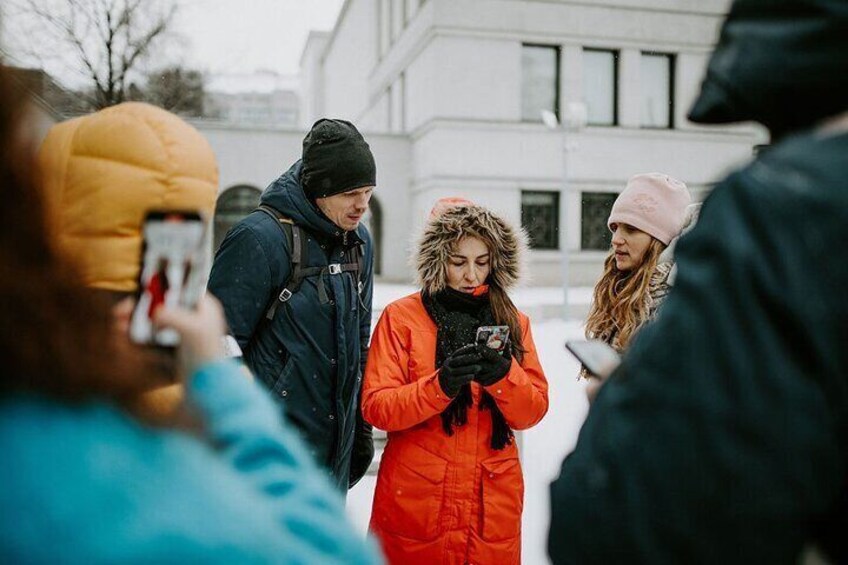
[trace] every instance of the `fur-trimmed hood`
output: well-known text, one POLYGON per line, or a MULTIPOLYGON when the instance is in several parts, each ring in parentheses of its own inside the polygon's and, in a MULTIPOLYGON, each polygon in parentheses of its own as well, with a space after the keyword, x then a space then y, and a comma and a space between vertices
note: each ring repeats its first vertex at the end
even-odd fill
POLYGON ((498 215, 483 207, 475 205, 462 205, 448 208, 429 220, 419 241, 414 262, 417 274, 417 282, 426 293, 436 293, 447 287, 447 270, 448 260, 455 244, 468 235, 478 237, 486 243, 491 253, 491 272, 488 282, 508 291, 515 287, 523 274, 523 262, 528 246, 528 238, 523 229, 515 227, 498 215))

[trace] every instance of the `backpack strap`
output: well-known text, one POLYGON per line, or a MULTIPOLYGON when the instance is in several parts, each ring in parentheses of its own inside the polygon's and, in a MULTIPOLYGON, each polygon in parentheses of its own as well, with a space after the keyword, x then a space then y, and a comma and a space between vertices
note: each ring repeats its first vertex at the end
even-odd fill
POLYGON ((363 252, 361 244, 348 250, 345 257, 347 262, 343 264, 331 264, 325 267, 304 267, 308 262, 308 242, 303 229, 272 207, 264 204, 255 209, 272 217, 282 232, 290 250, 291 262, 291 274, 288 280, 282 283, 278 296, 272 301, 266 310, 265 318, 272 321, 279 305, 288 301, 299 289, 306 278, 312 276, 319 276, 318 286, 319 298, 322 304, 329 301, 323 281, 323 274, 338 275, 348 271, 353 274, 360 306, 364 308, 361 297, 363 285, 360 279, 363 252))
POLYGON ((347 255, 348 262, 341 266, 343 272, 351 272, 354 277, 354 282, 356 286, 359 305, 361 308, 365 309, 362 299, 363 283, 361 279, 363 257, 364 255, 364 244, 361 243, 348 250, 347 255))
POLYGON ((266 310, 265 319, 272 320, 279 305, 288 301, 294 293, 298 291, 304 279, 309 276, 314 276, 320 272, 320 268, 307 268, 303 266, 307 262, 308 254, 308 242, 301 228, 295 224, 291 219, 284 216, 276 209, 267 205, 262 205, 255 209, 272 217, 282 232, 290 250, 291 260, 291 274, 288 280, 283 282, 279 293, 266 310))

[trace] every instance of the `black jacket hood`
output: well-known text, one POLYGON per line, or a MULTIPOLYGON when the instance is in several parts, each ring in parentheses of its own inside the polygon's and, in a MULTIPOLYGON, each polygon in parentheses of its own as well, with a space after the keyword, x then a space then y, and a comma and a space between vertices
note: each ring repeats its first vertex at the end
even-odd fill
POLYGON ((763 124, 777 135, 810 127, 823 119, 848 109, 848 0, 736 0, 721 30, 721 37, 710 61, 700 94, 689 113, 689 119, 696 123, 717 124, 752 120, 763 124))

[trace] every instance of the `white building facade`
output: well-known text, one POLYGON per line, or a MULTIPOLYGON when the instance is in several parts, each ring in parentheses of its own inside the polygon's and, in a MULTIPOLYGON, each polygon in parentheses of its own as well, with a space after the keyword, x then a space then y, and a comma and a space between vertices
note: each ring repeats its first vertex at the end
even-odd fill
POLYGON ((378 153, 378 206, 394 252, 383 252, 382 274, 390 280, 408 280, 411 276, 405 259, 410 243, 434 202, 442 196, 463 196, 497 210, 527 228, 532 240, 531 267, 534 284, 559 284, 563 250, 570 252, 570 284, 592 285, 597 277, 610 239, 604 224, 613 200, 632 174, 660 170, 685 181, 699 197, 732 166, 749 158, 764 135, 752 127, 704 128, 687 122, 685 115, 697 92, 729 0, 345 0, 333 32, 311 34, 302 57, 302 127, 322 116, 345 118, 357 124, 369 140, 380 134, 409 143, 405 170, 378 153), (545 125, 540 117, 547 110, 562 121, 569 116, 565 109, 585 111, 584 127, 565 132, 545 125))

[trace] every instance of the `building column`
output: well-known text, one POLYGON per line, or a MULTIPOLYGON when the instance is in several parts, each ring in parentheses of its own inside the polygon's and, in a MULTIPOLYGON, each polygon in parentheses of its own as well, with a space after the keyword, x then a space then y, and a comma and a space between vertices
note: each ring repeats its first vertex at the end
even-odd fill
POLYGON ((639 106, 641 94, 640 85, 641 63, 641 52, 636 49, 624 49, 620 51, 619 62, 618 99, 619 124, 624 127, 641 127, 641 111, 639 106))
POLYGON ((564 110, 569 102, 583 102, 583 85, 582 78, 583 74, 582 53, 582 47, 578 45, 563 45, 561 49, 560 62, 560 94, 559 103, 561 111, 564 110))

